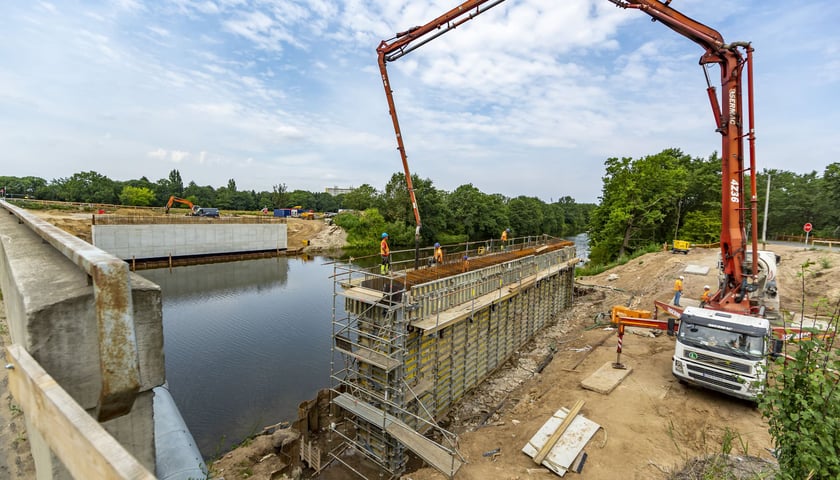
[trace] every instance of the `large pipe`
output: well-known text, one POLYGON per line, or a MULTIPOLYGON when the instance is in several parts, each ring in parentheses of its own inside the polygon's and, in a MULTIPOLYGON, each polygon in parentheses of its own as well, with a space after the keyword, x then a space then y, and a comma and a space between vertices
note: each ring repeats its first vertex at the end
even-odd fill
POLYGON ((204 479, 208 478, 208 470, 195 442, 182 417, 165 383, 164 386, 154 388, 154 421, 156 457, 155 462, 156 477, 160 480, 175 480, 204 479))

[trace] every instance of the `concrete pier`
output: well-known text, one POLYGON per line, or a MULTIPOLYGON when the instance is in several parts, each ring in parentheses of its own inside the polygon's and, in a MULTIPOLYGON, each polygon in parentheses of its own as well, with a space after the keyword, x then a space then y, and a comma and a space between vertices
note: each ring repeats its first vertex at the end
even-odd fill
POLYGON ((253 219, 236 217, 225 217, 219 218, 175 216, 171 217, 122 217, 101 215, 94 217, 92 228, 92 244, 123 260, 159 258, 287 250, 287 224, 281 219, 257 217, 253 219))

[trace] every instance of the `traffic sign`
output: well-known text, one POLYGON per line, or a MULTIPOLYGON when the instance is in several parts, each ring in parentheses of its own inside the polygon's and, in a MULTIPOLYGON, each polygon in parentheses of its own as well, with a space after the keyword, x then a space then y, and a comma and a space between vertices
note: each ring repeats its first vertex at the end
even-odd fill
POLYGON ((811 231, 812 229, 812 224, 810 223, 806 223, 803 228, 806 233, 811 231))

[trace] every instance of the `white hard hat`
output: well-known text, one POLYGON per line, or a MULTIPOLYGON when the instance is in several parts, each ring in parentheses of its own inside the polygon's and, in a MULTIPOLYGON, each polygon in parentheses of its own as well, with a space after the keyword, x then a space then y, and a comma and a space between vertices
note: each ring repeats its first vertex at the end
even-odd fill
POLYGON ((684 276, 680 275, 682 276, 679 276, 680 281, 681 280, 684 280, 684 276))
POLYGON ((705 290, 709 290, 710 288, 710 286, 709 285, 705 285, 704 288, 705 290))

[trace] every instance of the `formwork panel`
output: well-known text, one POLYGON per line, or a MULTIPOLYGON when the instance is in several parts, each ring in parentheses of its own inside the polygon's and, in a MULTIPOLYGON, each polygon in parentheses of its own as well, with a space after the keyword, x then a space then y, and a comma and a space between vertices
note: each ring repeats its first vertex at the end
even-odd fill
MULTIPOLYGON (((333 389, 350 388, 354 396, 408 428, 423 433, 436 425, 427 423, 441 418, 471 390, 570 305, 573 279, 573 247, 552 248, 540 253, 504 252, 503 263, 493 263, 490 254, 481 258, 487 267, 464 272, 451 268, 449 275, 443 275, 445 268, 405 273, 403 277, 380 277, 348 267, 336 267, 336 292, 346 287, 357 289, 342 297, 348 317, 334 322, 335 352, 344 356, 347 370, 332 376, 339 384, 333 389), (382 288, 384 296, 364 290, 382 288)), ((411 432, 396 434, 363 418, 353 418, 358 426, 348 441, 372 455, 394 475, 404 470, 406 448, 437 448, 430 444, 403 445, 411 432)), ((455 454, 441 446, 440 458, 445 459, 452 455, 452 464, 459 464, 455 454)), ((455 472, 442 472, 450 477, 455 472)))

